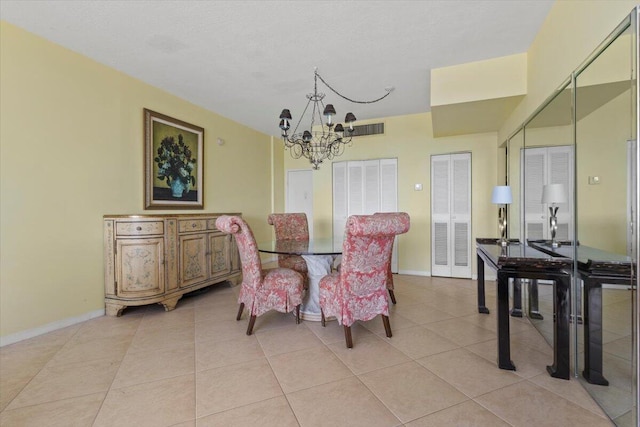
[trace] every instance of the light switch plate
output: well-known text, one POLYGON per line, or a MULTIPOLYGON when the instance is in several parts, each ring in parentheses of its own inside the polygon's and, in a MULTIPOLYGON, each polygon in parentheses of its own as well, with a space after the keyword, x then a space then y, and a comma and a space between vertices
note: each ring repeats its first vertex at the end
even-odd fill
POLYGON ((589 176, 589 185, 595 185, 600 184, 600 177, 598 176, 589 176))
POLYGON ((414 189, 416 191, 422 191, 423 187, 422 188, 422 184, 415 184, 414 189))

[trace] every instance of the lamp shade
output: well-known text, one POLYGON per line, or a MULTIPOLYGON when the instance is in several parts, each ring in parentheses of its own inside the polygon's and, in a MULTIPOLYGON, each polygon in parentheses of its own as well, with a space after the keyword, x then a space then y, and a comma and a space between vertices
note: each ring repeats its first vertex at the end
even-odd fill
POLYGON ((492 197, 492 204, 511 204, 513 200, 512 199, 512 195, 510 186, 495 186, 493 190, 492 197))
POLYGON ((543 187, 542 198, 541 202, 550 204, 555 203, 567 203, 567 196, 564 184, 548 184, 543 187))

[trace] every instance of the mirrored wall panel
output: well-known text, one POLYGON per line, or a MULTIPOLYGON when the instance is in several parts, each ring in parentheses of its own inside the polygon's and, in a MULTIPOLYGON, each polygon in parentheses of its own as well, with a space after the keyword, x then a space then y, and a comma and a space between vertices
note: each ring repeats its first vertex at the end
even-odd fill
MULTIPOLYGON (((572 372, 615 424, 621 426, 637 426, 637 328, 637 305, 635 267, 637 256, 637 129, 638 88, 635 67, 637 60, 637 10, 631 14, 572 75, 543 104, 507 142, 507 183, 511 186, 514 200, 509 209, 509 237, 547 249, 551 255, 571 258, 573 262, 571 293, 571 352, 572 372)), ((513 283, 514 307, 522 292, 523 312, 552 347, 554 343, 553 282, 523 280, 513 283)))
POLYGON ((634 34, 628 20, 605 48, 594 55, 575 75, 576 153, 576 226, 578 283, 583 293, 583 323, 579 327, 577 351, 580 377, 585 387, 615 423, 622 426, 637 426, 634 411, 634 313, 635 291, 633 284, 631 261, 635 251, 633 225, 637 203, 635 183, 636 152, 635 129, 635 84, 632 78, 634 55, 634 34), (599 271, 594 271, 594 262, 599 262, 599 271), (591 268, 582 264, 591 261, 591 268))

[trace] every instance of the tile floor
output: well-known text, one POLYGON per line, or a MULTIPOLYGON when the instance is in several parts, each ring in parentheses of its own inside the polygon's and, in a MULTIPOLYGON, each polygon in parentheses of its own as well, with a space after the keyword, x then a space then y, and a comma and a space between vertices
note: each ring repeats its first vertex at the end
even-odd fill
MULTIPOLYGON (((607 286, 602 292, 603 356, 603 372, 609 382, 608 386, 590 384, 580 377, 580 382, 602 407, 606 414, 620 427, 638 426, 633 417, 634 402, 633 389, 633 380, 635 369, 633 362, 632 328, 633 322, 633 294, 626 286, 607 286)), ((539 286, 539 300, 540 312, 544 315, 544 320, 531 320, 532 325, 546 338, 548 343, 553 343, 553 288, 551 284, 541 284, 539 286)), ((582 372, 584 365, 583 325, 579 322, 577 326, 578 348, 578 372, 582 372)), ((571 323, 572 340, 575 332, 571 323)), ((522 302, 527 303, 526 295, 522 302)))
MULTIPOLYGON (((410 426, 611 426, 611 422, 575 378, 569 381, 553 379, 546 373, 545 366, 552 363, 552 349, 526 318, 512 320, 512 358, 518 369, 514 373, 496 368, 495 309, 490 316, 477 314, 475 281, 398 275, 395 279, 398 304, 391 309, 392 338, 386 338, 380 317, 353 326, 354 349, 346 349, 342 328, 333 320, 324 329, 319 322, 305 321, 296 326, 293 316, 273 312, 257 318, 253 336, 246 336, 247 318, 235 321, 237 289, 223 283, 195 296, 182 299, 173 312, 165 312, 159 305, 127 309, 121 318, 103 317, 0 348, 0 426, 226 426, 410 426)), ((494 308, 495 290, 488 286, 488 306, 494 308)))

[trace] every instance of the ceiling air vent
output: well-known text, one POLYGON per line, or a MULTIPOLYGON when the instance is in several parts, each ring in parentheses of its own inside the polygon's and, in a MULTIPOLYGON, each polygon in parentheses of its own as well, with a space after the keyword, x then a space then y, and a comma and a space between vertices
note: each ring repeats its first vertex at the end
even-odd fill
POLYGON ((380 134, 384 134, 384 123, 374 123, 376 124, 358 125, 354 125, 354 130, 352 134, 353 137, 360 136, 373 135, 380 134))

